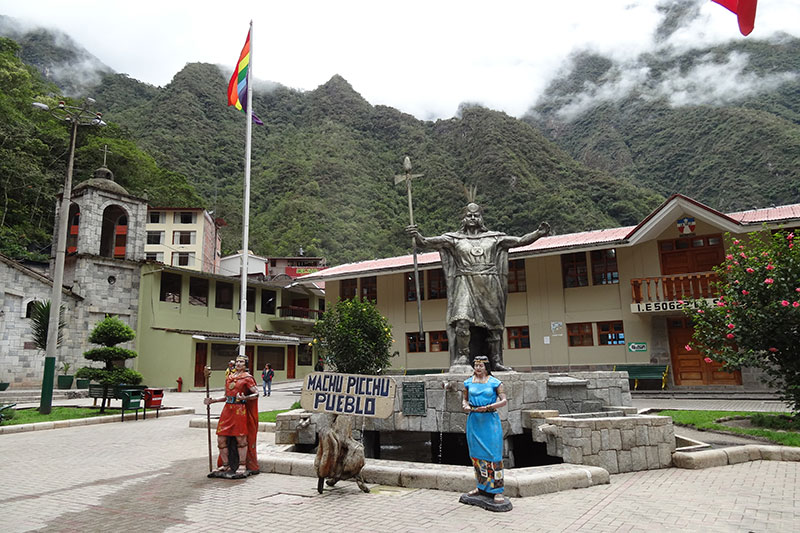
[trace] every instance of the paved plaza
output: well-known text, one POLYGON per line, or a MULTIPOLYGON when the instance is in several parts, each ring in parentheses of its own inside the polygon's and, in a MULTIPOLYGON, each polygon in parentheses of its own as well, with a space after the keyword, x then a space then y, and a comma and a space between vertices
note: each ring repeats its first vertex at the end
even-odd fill
MULTIPOLYGON (((4 435, 0 436, 3 460, 0 464, 0 532, 42 531, 96 532, 137 531, 341 531, 354 532, 399 531, 500 531, 799 531, 800 523, 800 462, 758 461, 701 470, 667 469, 610 476, 612 484, 527 498, 515 498, 513 512, 497 514, 458 504, 459 493, 371 485, 372 493, 362 494, 352 482, 343 482, 319 496, 314 478, 261 474, 242 481, 208 480, 207 431, 189 427, 189 415, 163 418, 4 435)), ((278 384, 270 398, 260 399, 261 409, 286 408, 297 399, 298 384, 278 384)), ((193 407, 204 413, 200 394, 168 394, 167 405, 193 407)), ((268 453, 273 434, 259 433, 259 453, 268 453)))

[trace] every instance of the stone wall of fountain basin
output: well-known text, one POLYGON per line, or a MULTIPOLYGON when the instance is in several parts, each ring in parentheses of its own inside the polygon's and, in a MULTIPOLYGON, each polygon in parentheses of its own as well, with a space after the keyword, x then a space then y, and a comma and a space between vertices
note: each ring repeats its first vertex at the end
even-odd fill
POLYGON ((672 466, 672 454, 677 448, 672 418, 666 416, 632 415, 626 416, 624 411, 611 411, 561 416, 554 411, 530 411, 525 414, 530 417, 533 441, 546 442, 548 455, 560 457, 568 463, 602 467, 611 474, 663 468, 672 466))
MULTIPOLYGON (((631 406, 631 398, 627 373, 606 371, 602 372, 572 372, 567 374, 499 372, 493 375, 503 381, 508 399, 508 405, 498 411, 502 422, 505 437, 522 434, 525 428, 531 429, 530 418, 525 412, 531 410, 554 410, 563 415, 602 411, 611 407, 631 406)), ((397 383, 393 414, 385 419, 365 418, 353 424, 357 430, 388 432, 399 431, 465 433, 467 414, 460 409, 465 381, 470 374, 442 374, 393 377, 397 383), (425 397, 424 415, 410 415, 403 412, 403 385, 407 382, 424 383, 425 397)), ((278 415, 276 427, 276 444, 314 444, 315 434, 329 423, 330 417, 319 413, 311 415, 310 424, 301 424, 301 420, 309 417, 308 413, 294 411, 278 415)))

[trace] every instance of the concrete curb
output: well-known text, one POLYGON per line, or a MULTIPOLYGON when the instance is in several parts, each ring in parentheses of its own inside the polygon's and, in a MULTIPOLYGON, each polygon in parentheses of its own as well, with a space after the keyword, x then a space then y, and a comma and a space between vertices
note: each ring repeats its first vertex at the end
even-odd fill
MULTIPOLYGON (((189 428, 200 428, 205 429, 207 426, 207 418, 194 418, 189 420, 189 428)), ((268 422, 259 422, 258 432, 275 432, 276 423, 268 422)), ((216 418, 212 417, 211 421, 211 428, 216 429, 218 425, 218 417, 216 418)))
MULTIPOLYGON (((36 431, 100 424, 116 422, 121 422, 122 416, 118 414, 104 416, 36 423, 4 426, 0 426, 0 435, 36 431)), ((191 414, 195 414, 195 409, 191 408, 176 408, 172 409, 160 409, 159 418, 191 414)), ((126 412, 123 418, 127 421, 136 420, 136 412, 126 412)), ((146 420, 156 420, 154 410, 150 410, 150 415, 146 420)), ((138 418, 142 419, 141 412, 138 418)))
POLYGON ((744 462, 762 460, 789 461, 800 461, 800 448, 784 446, 764 445, 746 445, 740 446, 693 452, 673 452, 673 463, 675 467, 687 469, 699 469, 737 464, 744 462))
MULTIPOLYGON (((475 487, 474 468, 465 466, 444 465, 372 459, 368 459, 361 473, 365 482, 410 488, 422 488, 461 492, 467 492, 475 487)), ((505 495, 509 497, 525 497, 610 483, 610 475, 606 470, 598 467, 568 464, 542 466, 505 470, 505 495)), ((317 478, 314 466, 315 455, 292 452, 276 452, 272 451, 267 454, 262 453, 259 459, 259 465, 261 472, 317 478)))

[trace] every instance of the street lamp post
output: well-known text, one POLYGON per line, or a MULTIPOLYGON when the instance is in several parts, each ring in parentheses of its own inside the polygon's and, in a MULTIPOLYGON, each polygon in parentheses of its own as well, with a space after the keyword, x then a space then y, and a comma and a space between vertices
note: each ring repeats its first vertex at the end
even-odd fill
POLYGON ((55 117, 70 124, 70 142, 66 175, 59 214, 59 220, 53 277, 53 283, 46 349, 46 353, 39 410, 40 414, 50 414, 52 405, 53 385, 55 374, 56 349, 58 343, 59 323, 61 304, 69 213, 71 199, 72 179, 76 141, 78 127, 86 125, 101 126, 107 125, 101 119, 101 114, 88 110, 89 106, 95 103, 95 99, 87 98, 81 107, 67 105, 62 101, 52 110, 45 104, 37 102, 32 103, 35 108, 50 112, 55 117))

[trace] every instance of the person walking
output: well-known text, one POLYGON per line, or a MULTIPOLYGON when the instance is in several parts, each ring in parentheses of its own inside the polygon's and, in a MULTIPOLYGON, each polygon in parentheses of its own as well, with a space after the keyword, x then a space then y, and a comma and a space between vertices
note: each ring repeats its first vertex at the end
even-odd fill
POLYGON ((271 395, 271 386, 272 380, 274 376, 274 372, 270 363, 267 363, 262 372, 262 376, 264 396, 266 397, 271 395))

